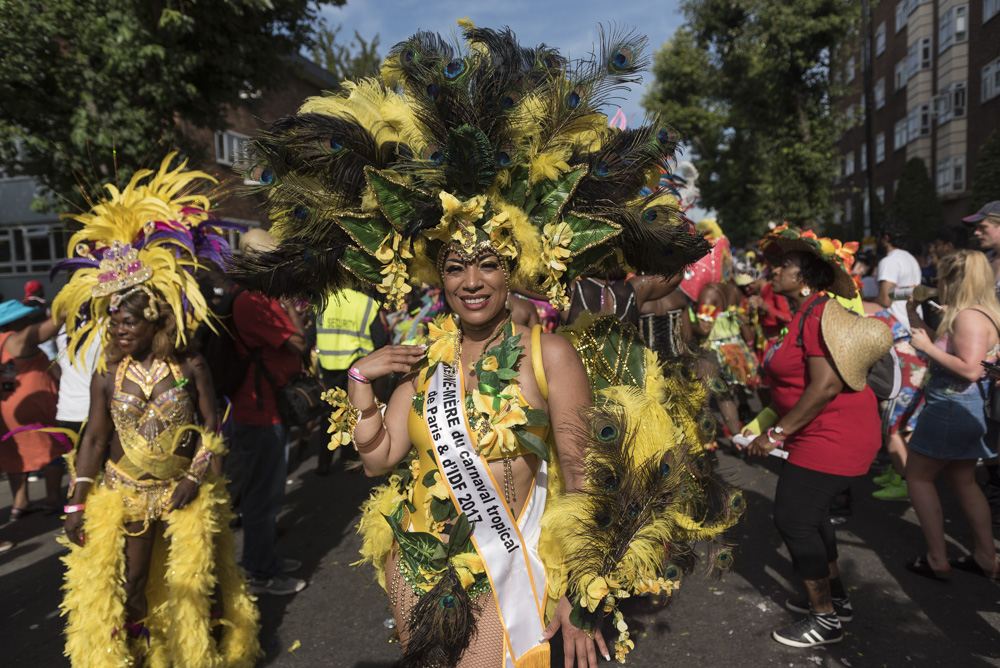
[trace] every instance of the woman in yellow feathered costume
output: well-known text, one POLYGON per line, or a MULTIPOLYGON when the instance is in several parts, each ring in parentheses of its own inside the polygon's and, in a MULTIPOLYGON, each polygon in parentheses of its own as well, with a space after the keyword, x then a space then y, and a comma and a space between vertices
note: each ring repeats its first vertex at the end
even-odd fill
POLYGON ((92 379, 90 418, 75 458, 64 527, 69 547, 62 613, 68 616, 66 653, 74 666, 252 666, 259 656, 257 612, 235 560, 229 523, 231 514, 223 480, 211 472, 212 457, 225 453, 223 439, 217 435, 215 395, 205 359, 183 348, 192 328, 209 313, 192 274, 198 266, 198 246, 209 241, 219 251, 206 198, 177 196, 194 182, 211 178, 199 172, 168 171, 171 155, 148 183, 151 171, 141 170, 123 192, 109 186, 110 197, 78 220, 85 227, 73 237, 66 266, 76 270, 71 282, 54 301, 54 312, 69 312, 70 350, 100 335, 106 355, 92 379))

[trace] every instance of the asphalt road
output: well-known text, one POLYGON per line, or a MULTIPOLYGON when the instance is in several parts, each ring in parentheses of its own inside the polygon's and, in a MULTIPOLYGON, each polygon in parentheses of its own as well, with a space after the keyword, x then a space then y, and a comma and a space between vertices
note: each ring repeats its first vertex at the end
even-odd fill
MULTIPOLYGON (((854 487, 854 514, 839 529, 841 569, 856 611, 842 643, 812 650, 788 648, 771 640, 769 632, 796 619, 782 605, 796 590, 788 557, 771 522, 771 507, 779 461, 772 457, 748 462, 720 452, 719 467, 746 491, 748 514, 736 533, 741 543, 733 571, 717 582, 692 575, 664 606, 646 598, 628 601, 625 610, 637 644, 626 664, 638 668, 658 666, 1000 666, 1000 583, 960 572, 949 584, 925 579, 904 570, 904 560, 920 554, 924 543, 914 512, 907 502, 879 502, 869 497, 873 487, 866 479, 854 487)), ((355 532, 358 505, 374 482, 345 470, 336 458, 330 476, 316 476, 314 455, 302 461, 294 460, 288 478, 286 508, 279 520, 281 554, 304 561, 299 576, 309 579, 309 587, 294 597, 261 597, 263 666, 288 667, 350 666, 358 668, 388 668, 399 656, 399 645, 388 642, 393 631, 384 624, 391 617, 383 591, 352 565, 361 542, 355 532)), ((14 540, 16 547, 0 557, 0 666, 65 667, 58 608, 62 549, 54 542, 62 521, 36 514, 0 526, 0 540, 14 540)), ((972 537, 946 490, 943 496, 953 557, 964 553, 972 537)), ((10 503, 9 486, 0 488, 0 518, 6 518, 10 503)), ((30 485, 36 498, 42 495, 42 482, 30 485)))

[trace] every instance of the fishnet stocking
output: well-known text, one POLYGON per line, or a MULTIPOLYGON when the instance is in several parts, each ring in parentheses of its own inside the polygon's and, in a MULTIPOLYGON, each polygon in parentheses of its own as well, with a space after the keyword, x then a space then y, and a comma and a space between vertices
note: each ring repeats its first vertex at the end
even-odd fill
MULTIPOLYGON (((468 647, 458 664, 458 668, 502 668, 504 661, 504 653, 503 628, 492 592, 487 592, 475 598, 474 603, 479 612, 477 616, 477 627, 468 647)), ((409 638, 409 615, 419 599, 401 575, 398 554, 398 546, 394 545, 392 552, 386 564, 386 574, 390 602, 401 644, 405 647, 409 638)))

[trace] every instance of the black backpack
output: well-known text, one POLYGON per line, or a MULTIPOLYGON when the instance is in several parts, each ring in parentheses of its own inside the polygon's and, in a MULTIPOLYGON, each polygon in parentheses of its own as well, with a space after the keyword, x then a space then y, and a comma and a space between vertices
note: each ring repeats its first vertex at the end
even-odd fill
POLYGON ((252 360, 252 355, 241 359, 237 352, 232 314, 234 301, 245 289, 238 287, 228 295, 215 311, 218 321, 215 325, 217 331, 213 332, 205 325, 205 333, 202 343, 202 351, 212 375, 213 384, 218 398, 227 397, 232 398, 244 381, 252 360))
MULTIPOLYGON (((889 352, 873 364, 866 375, 866 382, 880 402, 895 398, 900 393, 902 378, 902 374, 898 357, 893 347, 890 347, 889 352)), ((807 306, 799 323, 799 328, 796 346, 803 348, 803 335, 805 319, 815 306, 828 300, 828 297, 815 300, 807 306)))

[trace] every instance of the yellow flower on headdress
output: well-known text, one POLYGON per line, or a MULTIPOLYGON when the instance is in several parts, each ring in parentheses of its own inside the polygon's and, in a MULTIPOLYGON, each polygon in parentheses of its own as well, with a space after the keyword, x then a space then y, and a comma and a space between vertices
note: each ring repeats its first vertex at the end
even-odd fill
POLYGON ((479 195, 463 202, 453 195, 442 190, 438 195, 441 201, 443 212, 439 225, 429 232, 430 236, 445 242, 451 241, 461 244, 465 251, 471 253, 475 246, 475 236, 474 223, 482 218, 487 200, 486 195, 479 195))
POLYGON ((515 398, 509 399, 502 399, 498 410, 494 411, 492 397, 480 393, 478 389, 473 390, 473 403, 477 411, 486 417, 484 428, 486 433, 480 432, 477 452, 490 452, 499 445, 501 453, 509 454, 515 452, 517 441, 513 429, 518 426, 526 424, 527 418, 517 399, 517 388, 509 384, 501 393, 515 398))
POLYGON ((830 238, 819 238, 820 250, 821 253, 824 258, 828 258, 832 256, 837 250, 830 238))
POLYGON ((568 247, 574 235, 572 228, 564 222, 546 224, 543 229, 543 258, 550 270, 558 271, 560 276, 566 269, 565 262, 569 260, 571 254, 568 247))
POLYGON ((407 282, 409 278, 405 261, 414 258, 410 249, 411 242, 395 231, 390 231, 382 241, 375 253, 375 258, 384 264, 381 273, 383 277, 382 282, 375 287, 379 292, 387 295, 387 302, 391 308, 399 308, 403 301, 404 295, 411 291, 411 287, 407 282))
POLYGON ((497 214, 483 225, 484 231, 489 234, 491 246, 500 256, 512 259, 516 257, 518 253, 512 234, 513 223, 509 213, 505 211, 497 214))
POLYGON ((440 314, 429 325, 428 339, 431 342, 427 351, 428 368, 440 363, 454 365, 456 357, 456 346, 460 332, 453 318, 445 314, 440 314))
POLYGON ((342 387, 326 391, 320 397, 334 408, 329 418, 330 425, 327 432, 332 435, 327 447, 332 451, 351 442, 353 430, 357 420, 358 414, 357 410, 353 408, 349 402, 346 392, 342 387))

